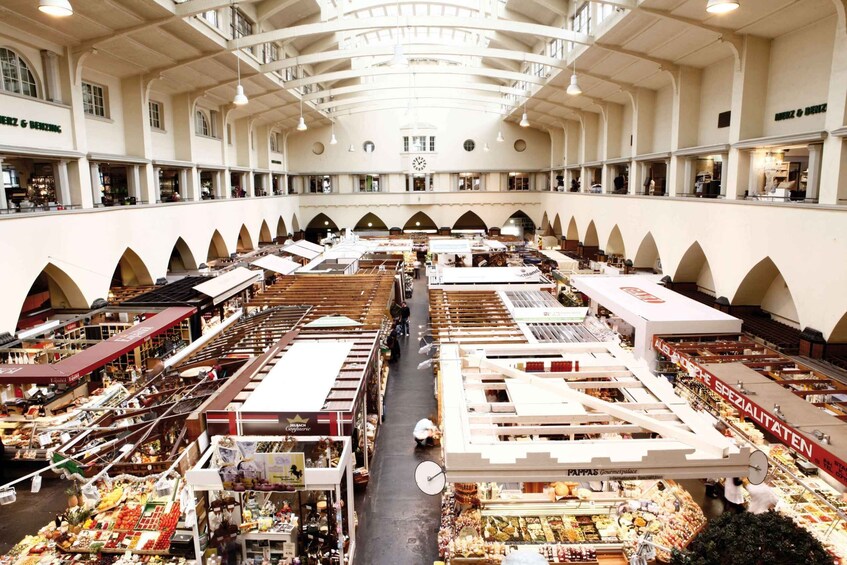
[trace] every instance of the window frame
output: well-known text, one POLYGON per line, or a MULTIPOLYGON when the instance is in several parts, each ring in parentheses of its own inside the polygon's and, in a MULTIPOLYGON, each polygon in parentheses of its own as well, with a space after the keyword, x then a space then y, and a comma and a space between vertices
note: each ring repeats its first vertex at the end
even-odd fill
POLYGON ((9 93, 39 99, 39 90, 38 79, 28 63, 17 51, 7 47, 0 47, 0 51, 5 51, 11 60, 0 58, 0 92, 9 93), (6 76, 7 65, 13 65, 7 69, 14 72, 14 76, 6 76), (13 88, 7 88, 7 78, 13 86, 13 88), (24 91, 24 85, 27 85, 27 92, 24 91), (16 85, 17 90, 13 89, 16 85))
POLYGON ((482 191, 482 175, 479 173, 459 173, 457 181, 457 190, 461 192, 467 192, 482 191), (465 186, 469 180, 470 182, 470 188, 463 188, 463 183, 465 186))
POLYGON ((254 22, 242 11, 237 6, 233 5, 230 23, 230 30, 232 39, 244 37, 253 33, 254 22))
POLYGON ((515 172, 515 173, 508 173, 507 191, 525 192, 532 190, 531 181, 532 173, 515 172))
POLYGON ((203 109, 199 108, 195 108, 195 124, 194 131, 195 135, 203 137, 211 138, 211 123, 209 117, 203 109))
POLYGON ((163 127, 164 119, 164 104, 161 102, 153 100, 148 100, 148 122, 152 130, 157 131, 164 132, 165 128, 163 127), (155 114, 156 118, 154 124, 154 107, 155 109, 155 114))
POLYGON ((362 175, 358 175, 358 182, 357 184, 358 192, 365 193, 382 192, 380 184, 380 174, 364 174, 362 175), (364 190, 363 187, 367 185, 367 182, 370 177, 372 189, 375 185, 376 189, 374 190, 364 190))
POLYGON ((304 187, 307 194, 331 194, 333 191, 332 175, 308 175, 307 178, 306 186, 304 187))
POLYGON ((103 119, 109 119, 108 87, 95 83, 83 80, 81 84, 83 103, 83 111, 86 116, 103 119), (100 109, 102 113, 97 113, 97 101, 98 95, 95 89, 99 89, 99 97, 101 104, 100 109), (86 95, 92 99, 86 102, 86 95), (91 91, 86 94, 86 87, 91 91))

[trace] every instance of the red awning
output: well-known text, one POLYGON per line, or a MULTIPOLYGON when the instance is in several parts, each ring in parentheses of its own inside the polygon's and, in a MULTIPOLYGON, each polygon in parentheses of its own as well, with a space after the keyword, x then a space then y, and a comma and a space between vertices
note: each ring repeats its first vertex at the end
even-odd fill
POLYGON ((53 364, 22 365, 12 364, 0 364, 0 384, 37 384, 70 383, 117 358, 167 330, 193 314, 196 309, 191 307, 171 307, 77 354, 53 364))

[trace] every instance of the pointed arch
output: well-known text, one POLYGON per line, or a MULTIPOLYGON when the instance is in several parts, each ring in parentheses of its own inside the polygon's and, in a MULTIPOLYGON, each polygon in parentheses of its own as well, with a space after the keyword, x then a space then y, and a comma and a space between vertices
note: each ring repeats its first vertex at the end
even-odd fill
POLYGON ((252 238, 245 224, 241 226, 236 244, 236 252, 241 253, 251 251, 254 249, 252 238))
POLYGON ((189 247, 182 237, 179 237, 172 248, 167 270, 169 273, 174 272, 184 272, 190 270, 196 270, 198 266, 197 262, 189 247))
POLYGON ((828 341, 832 343, 847 343, 847 313, 845 313, 833 329, 829 337, 828 341))
POLYGON ((588 225, 586 229, 585 235, 583 239, 583 243, 585 247, 599 247, 599 239, 596 227, 592 219, 588 225))
POLYGON ((270 229, 266 220, 263 220, 260 227, 259 238, 259 244, 269 244, 273 243, 273 237, 271 233, 270 229))
POLYGON ((306 227, 305 234, 307 240, 313 242, 318 243, 327 236, 327 232, 337 232, 338 230, 337 224, 329 217, 323 213, 318 213, 309 223, 306 227))
POLYGON ((47 263, 40 273, 35 278, 20 309, 17 329, 22 329, 34 326, 45 320, 50 311, 64 309, 88 309, 89 305, 79 287, 66 272, 52 263, 47 263))
POLYGON ((153 281, 148 268, 143 261, 129 246, 123 253, 116 266, 112 279, 111 286, 131 286, 152 285, 153 281))
POLYGON ((487 226, 477 214, 470 210, 469 210, 458 218, 451 228, 454 230, 478 230, 487 231, 487 226))
POLYGON ((535 231, 535 224, 528 214, 519 209, 510 216, 503 225, 502 228, 512 228, 516 227, 521 228, 525 231, 535 231))
POLYGON ((547 212, 545 211, 542 216, 541 231, 541 235, 552 235, 552 233, 549 233, 550 227, 550 223, 547 212))
POLYGON ((404 225, 404 231, 438 230, 437 224, 426 213, 419 211, 412 215, 404 225))
POLYGON ((572 216, 569 222, 566 234, 566 239, 569 241, 579 241, 579 235, 577 225, 574 217, 572 216))
POLYGON ((696 290, 712 296, 716 296, 715 285, 709 262, 699 242, 695 241, 688 248, 677 266, 676 270, 672 275, 672 280, 674 284, 674 289, 677 290, 676 284, 685 284, 696 285, 696 290))
POLYGON ((761 306, 764 311, 772 312, 796 322, 797 318, 796 309, 790 290, 780 271, 771 258, 766 256, 748 271, 735 293, 731 305, 761 306))
POLYGON ((284 220, 282 216, 280 216, 277 223, 276 230, 276 237, 284 239, 287 238, 289 232, 288 231, 284 220))
POLYGON ((296 212, 292 217, 291 226, 292 232, 296 232, 300 231, 300 224, 296 212))
POLYGON ((611 231, 604 250, 607 255, 617 255, 626 257, 626 251, 623 239, 619 226, 615 224, 611 231))
POLYGON ((209 261, 220 258, 226 258, 230 256, 224 240, 219 231, 215 230, 211 237, 206 259, 206 261, 209 261))
POLYGON ((368 212, 357 222, 354 228, 355 231, 387 231, 388 228, 384 221, 372 212, 368 212))
POLYGON ((563 235, 562 223, 559 214, 556 214, 552 227, 553 231, 553 235, 560 237, 563 235))
POLYGON ((648 232, 644 237, 641 242, 633 260, 633 266, 637 269, 651 269, 656 272, 661 273, 661 264, 659 252, 651 232, 648 232))

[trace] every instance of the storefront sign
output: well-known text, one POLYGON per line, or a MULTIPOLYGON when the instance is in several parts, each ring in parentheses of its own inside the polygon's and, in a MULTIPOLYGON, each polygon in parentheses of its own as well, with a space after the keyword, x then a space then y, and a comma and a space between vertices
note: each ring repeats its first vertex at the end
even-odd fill
POLYGON ((664 303, 664 300, 653 295, 637 287, 620 287, 620 290, 631 295, 636 298, 644 302, 652 304, 657 304, 664 303))
POLYGON ((742 394, 692 360, 686 355, 675 351, 672 345, 658 337, 654 337, 653 342, 654 348, 684 369, 692 376, 707 386, 714 392, 737 409, 741 415, 749 419, 778 438, 782 442, 847 486, 847 463, 805 436, 742 394))
POLYGON ((283 163, 279 160, 276 160, 272 159, 271 162, 273 164, 281 165, 283 163))
POLYGON ((260 447, 261 442, 240 440, 228 445, 217 445, 215 449, 221 465, 219 472, 223 486, 234 490, 289 491, 305 487, 305 454, 301 452, 277 451, 264 452, 260 447))
POLYGON ((775 121, 783 121, 789 119, 800 118, 800 117, 824 113, 827 111, 827 104, 823 103, 794 110, 779 112, 775 114, 775 121))
POLYGON ((586 468, 582 469, 567 469, 567 477, 572 478, 585 478, 603 480, 622 480, 638 478, 639 479, 659 479, 663 478, 662 476, 650 475, 639 469, 628 469, 624 468, 620 469, 586 468))
POLYGON ((25 128, 41 131, 57 133, 62 133, 62 129, 60 125, 25 119, 0 115, 0 125, 25 128))

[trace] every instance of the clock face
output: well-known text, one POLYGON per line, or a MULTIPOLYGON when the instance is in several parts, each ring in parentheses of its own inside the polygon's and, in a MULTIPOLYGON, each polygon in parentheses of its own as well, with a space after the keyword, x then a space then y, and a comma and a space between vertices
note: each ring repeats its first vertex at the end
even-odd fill
POLYGON ((422 171, 426 168, 427 164, 425 158, 418 156, 413 159, 412 164, 413 168, 418 171, 422 171))
POLYGON ((427 460, 421 462, 417 467, 415 471, 415 480, 418 487, 421 491, 428 495, 433 496, 440 494, 446 485, 446 477, 444 473, 444 469, 437 463, 433 461, 427 460))

